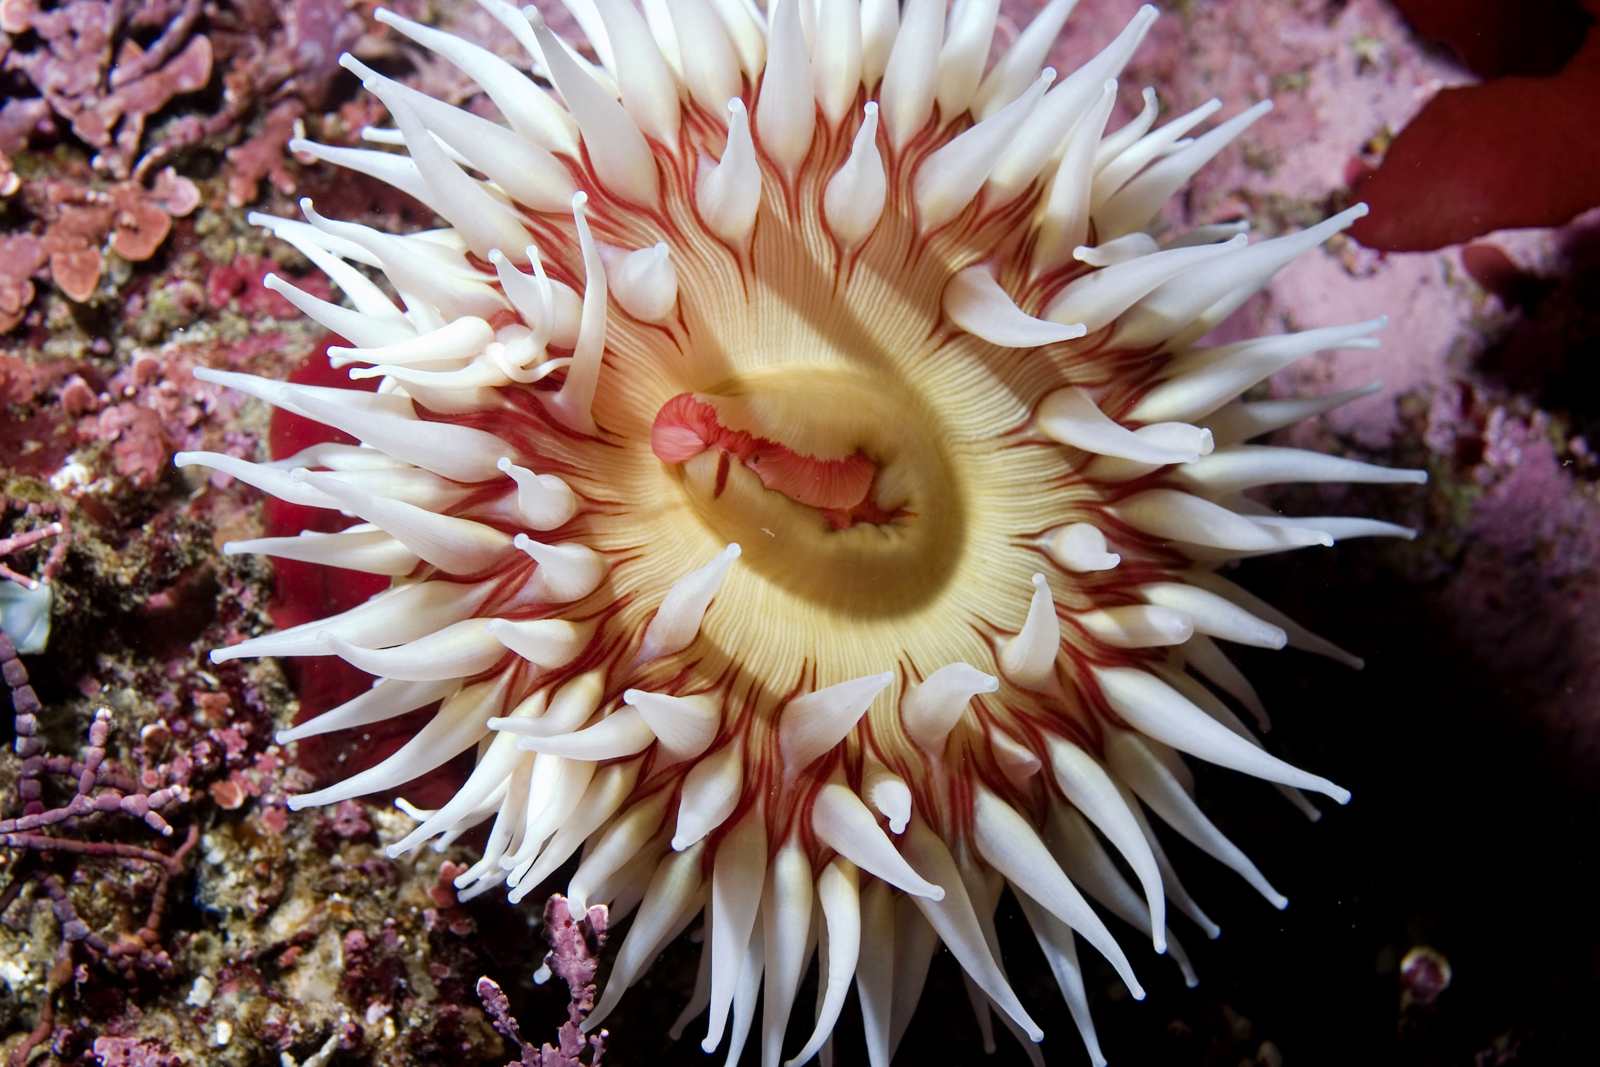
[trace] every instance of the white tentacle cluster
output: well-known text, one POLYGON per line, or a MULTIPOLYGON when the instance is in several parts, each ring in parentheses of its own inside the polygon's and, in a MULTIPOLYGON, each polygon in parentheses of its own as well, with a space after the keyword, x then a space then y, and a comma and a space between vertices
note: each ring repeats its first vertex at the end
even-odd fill
POLYGON ((504 884, 518 901, 581 853, 566 889, 577 909, 600 902, 633 920, 589 1027, 600 1025, 660 950, 699 919, 705 931, 700 982, 676 1030, 708 1011, 704 1047, 737 1062, 762 1002, 761 1063, 804 1063, 821 1052, 854 985, 874 1067, 890 1063, 939 943, 962 965, 985 1034, 994 1011, 1035 1059, 1042 1032, 1013 993, 1000 960, 993 915, 1008 888, 1034 930, 1094 1063, 1104 1063, 1088 1010, 1076 938, 1106 956, 1136 998, 1144 991, 1101 915, 1130 924, 1196 978, 1168 923, 1168 902, 1210 938, 1219 932, 1172 872, 1149 813, 1283 907, 1287 901, 1196 805, 1184 754, 1268 780, 1315 818, 1300 789, 1347 801, 1346 790, 1271 755, 1232 708, 1267 726, 1263 704, 1217 642, 1296 648, 1357 662, 1215 573, 1218 563, 1351 537, 1412 533, 1372 519, 1279 516, 1245 493, 1289 481, 1416 482, 1424 475, 1249 441, 1372 391, 1303 400, 1239 400, 1278 369, 1318 351, 1372 346, 1383 319, 1214 347, 1199 340, 1286 265, 1365 213, 1359 205, 1301 233, 1252 242, 1243 223, 1165 234, 1159 213, 1195 172, 1271 107, 1264 101, 1201 133, 1218 100, 1157 126, 1158 101, 1108 133, 1119 73, 1156 18, 1148 5, 1094 60, 1066 75, 1042 65, 1074 2, 1054 0, 987 70, 998 4, 986 0, 774 0, 567 0, 595 53, 580 55, 529 8, 478 0, 524 47, 530 76, 481 47, 383 11, 380 20, 473 77, 505 119, 494 123, 343 60, 395 118, 359 149, 296 142, 294 148, 390 183, 436 210, 447 227, 402 237, 304 210, 306 221, 253 217, 323 270, 345 296, 331 304, 273 276, 266 283, 346 342, 330 358, 378 391, 291 385, 218 370, 195 373, 357 438, 270 462, 181 453, 287 501, 342 511, 360 521, 341 532, 237 541, 226 548, 391 576, 393 588, 342 614, 214 651, 213 658, 335 655, 381 678, 369 693, 278 735, 283 744, 438 705, 425 728, 380 764, 291 802, 297 809, 395 788, 471 748, 477 764, 457 793, 390 849, 393 855, 491 823, 483 856, 456 881, 466 898, 504 884), (795 992, 813 956, 821 960, 816 1019, 790 1033, 795 992))

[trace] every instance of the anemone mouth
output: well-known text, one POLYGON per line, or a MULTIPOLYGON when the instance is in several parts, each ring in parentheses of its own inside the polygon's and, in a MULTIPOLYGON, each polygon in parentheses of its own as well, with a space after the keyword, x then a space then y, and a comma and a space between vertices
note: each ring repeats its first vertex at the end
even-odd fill
POLYGON ((391 851, 491 824, 483 857, 456 880, 465 898, 505 884, 518 901, 582 850, 568 895, 637 914, 590 1026, 597 1025, 662 947, 703 913, 708 935, 690 1018, 709 1008, 708 1052, 727 1036, 735 1062, 763 996, 762 1063, 779 1062, 796 989, 814 949, 825 963, 817 1025, 795 1060, 817 1054, 855 982, 873 1063, 888 1063, 940 940, 971 976, 980 1021, 995 1007, 1023 1038, 1042 1038, 999 967, 992 916, 1007 885, 1016 895, 1098 1064, 1074 938, 1086 938, 1141 998, 1130 963, 1080 889, 1194 974, 1167 924, 1167 904, 1216 936, 1168 864, 1147 812, 1232 869, 1279 908, 1287 901, 1194 804, 1184 753, 1269 780, 1314 818, 1302 788, 1345 802, 1346 790, 1270 755, 1233 708, 1267 722, 1260 700, 1215 641, 1305 649, 1358 663, 1213 572, 1217 563, 1346 537, 1411 533, 1371 519, 1276 516, 1244 494, 1277 481, 1421 481, 1415 473, 1245 442, 1368 393, 1244 403, 1240 395, 1295 358, 1330 348, 1370 346, 1383 320, 1209 348, 1196 342, 1280 268, 1365 213, 1360 205, 1303 232, 1251 244, 1238 225, 1162 234, 1161 204, 1269 105, 1260 104, 1191 139, 1216 101, 1156 128, 1156 104, 1107 133, 1119 71, 1156 16, 1148 6, 1094 61, 1057 83, 1041 61, 1072 5, 1056 2, 986 71, 994 10, 935 1, 776 3, 770 16, 734 0, 579 4, 598 67, 502 0, 479 0, 525 47, 555 96, 486 50, 381 11, 378 18, 472 74, 508 120, 502 127, 344 61, 389 108, 409 155, 293 144, 422 197, 451 225, 402 238, 305 211, 309 224, 254 216, 313 260, 349 297, 344 308, 269 277, 268 284, 352 344, 330 352, 379 393, 285 385, 221 371, 195 372, 358 437, 270 463, 182 453, 292 502, 342 509, 366 521, 340 534, 261 539, 229 547, 393 576, 393 588, 345 614, 212 652, 215 660, 252 655, 337 655, 381 678, 370 693, 278 735, 283 743, 439 705, 428 725, 383 764, 290 802, 296 809, 396 787, 472 748, 478 757, 468 782, 391 851), (401 308, 352 264, 383 270, 401 308))
MULTIPOLYGON (((773 373, 756 373, 723 385, 710 398, 742 400, 713 410, 770 414, 802 404, 826 415, 801 415, 809 430, 843 455, 831 460, 791 449, 770 437, 719 442, 663 470, 712 540, 741 544, 743 565, 798 606, 841 622, 890 619, 924 612, 947 591, 967 549, 969 526, 960 470, 949 453, 951 443, 928 414, 909 403, 897 386, 837 365, 802 364, 773 373)), ((770 611, 751 604, 738 617, 759 619, 770 611)), ((770 417, 742 421, 770 427, 770 417)))

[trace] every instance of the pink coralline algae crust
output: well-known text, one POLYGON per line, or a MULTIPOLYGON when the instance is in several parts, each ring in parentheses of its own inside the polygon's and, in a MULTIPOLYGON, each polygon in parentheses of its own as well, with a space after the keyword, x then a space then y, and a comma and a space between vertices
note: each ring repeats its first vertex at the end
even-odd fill
POLYGON ((197 0, 166 0, 137 4, 92 0, 53 4, 30 0, 8 0, 0 6, 0 65, 8 79, 6 99, 0 105, 0 200, 8 200, 29 222, 12 219, 0 261, 0 334, 20 324, 35 297, 34 281, 49 280, 74 303, 90 302, 106 271, 106 252, 132 263, 147 260, 164 244, 175 218, 187 217, 199 204, 195 185, 166 164, 191 157, 196 149, 225 150, 227 202, 238 208, 254 200, 265 177, 283 194, 295 191, 282 148, 306 108, 324 103, 340 50, 360 44, 366 23, 337 0, 300 0, 281 9, 273 0, 250 0, 208 7, 197 0), (256 134, 245 128, 265 102, 273 104, 256 134), (72 153, 44 156, 58 144, 87 150, 88 159, 72 153), (172 114, 188 103, 212 109, 172 114), (211 100, 196 95, 221 88, 211 100))
MULTIPOLYGON (((98 392, 80 375, 69 380, 60 393, 64 411, 77 417, 74 436, 78 445, 96 445, 109 450, 112 471, 133 489, 149 489, 163 474, 173 451, 184 446, 184 442, 205 435, 202 426, 210 397, 188 374, 196 360, 191 354, 169 349, 164 360, 155 354, 136 356, 130 366, 113 374, 98 392)), ((245 441, 234 439, 230 446, 236 449, 246 447, 245 441)))
MULTIPOLYGON (((278 293, 265 287, 261 282, 266 275, 283 271, 282 266, 273 260, 262 256, 244 255, 217 267, 207 276, 206 295, 211 306, 219 309, 231 307, 247 316, 291 320, 297 315, 296 309, 278 293)), ((301 286, 304 290, 321 299, 329 299, 331 294, 325 280, 318 286, 309 276, 301 286)))
POLYGON ((1469 558, 1458 601, 1476 633, 1474 643, 1493 650, 1495 658, 1532 670, 1556 672, 1549 680, 1563 697, 1550 713, 1555 745, 1570 747, 1574 757, 1587 763, 1600 756, 1600 726, 1595 723, 1595 701, 1600 695, 1600 660, 1583 653, 1591 643, 1593 621, 1600 616, 1600 593, 1594 574, 1600 559, 1600 511, 1588 486, 1576 481, 1548 418, 1538 411, 1520 417, 1496 406, 1484 427, 1483 475, 1490 483, 1474 506, 1468 533, 1480 549, 1469 558), (1516 624, 1511 608, 1535 589, 1544 625, 1537 629, 1516 624), (1566 649, 1551 646, 1551 635, 1562 635, 1572 644, 1566 649))
POLYGON ((1466 639, 1509 673, 1537 677, 1548 696, 1526 709, 1549 733, 1549 742, 1572 774, 1588 778, 1600 751, 1600 663, 1591 633, 1600 613, 1600 468, 1594 446, 1600 435, 1600 369, 1592 359, 1600 329, 1595 293, 1600 289, 1600 212, 1592 211, 1539 243, 1518 235, 1499 235, 1497 241, 1516 252, 1522 263, 1501 252, 1519 272, 1505 285, 1507 294, 1482 301, 1486 328, 1474 354, 1485 379, 1436 400, 1422 439, 1433 453, 1458 465, 1471 500, 1464 518, 1462 577, 1452 588, 1466 639))
POLYGON ((101 1067, 183 1067, 184 1059, 179 1055, 170 1051, 160 1042, 140 1039, 104 1036, 96 1038, 91 1049, 92 1055, 98 1059, 101 1067))
POLYGON ((148 189, 136 182, 122 181, 103 189, 63 180, 22 183, 19 199, 41 222, 40 234, 18 234, 6 238, 0 268, 0 333, 19 325, 35 293, 31 275, 47 267, 52 281, 69 298, 82 304, 93 296, 105 264, 104 249, 132 263, 149 259, 168 237, 173 219, 189 215, 198 205, 198 193, 193 183, 166 167, 148 189))
POLYGON ((210 79, 214 52, 207 37, 192 33, 202 5, 196 0, 165 0, 132 6, 120 20, 121 7, 85 0, 45 7, 36 0, 8 0, 0 6, 0 29, 6 33, 5 69, 23 74, 39 96, 8 100, 0 109, 0 151, 13 156, 52 118, 62 120, 87 144, 104 153, 105 166, 118 177, 126 177, 142 140, 146 120, 174 97, 203 88, 210 79), (144 30, 162 31, 149 48, 141 47, 134 36, 144 30), (31 48, 20 42, 37 41, 31 48))

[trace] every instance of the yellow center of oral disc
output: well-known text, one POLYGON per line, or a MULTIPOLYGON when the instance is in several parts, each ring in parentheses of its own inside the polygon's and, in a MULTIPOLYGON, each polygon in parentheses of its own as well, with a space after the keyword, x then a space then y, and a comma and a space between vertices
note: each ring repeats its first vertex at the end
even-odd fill
POLYGON ((792 452, 826 462, 860 454, 877 466, 867 498, 890 517, 885 521, 859 521, 838 529, 825 512, 766 486, 754 470, 714 448, 667 470, 702 523, 721 541, 741 544, 741 565, 816 611, 863 620, 909 613, 936 597, 950 578, 966 537, 965 503, 931 414, 902 384, 884 380, 884 375, 841 364, 812 364, 759 369, 705 391, 724 427, 781 444, 792 452))
POLYGON ((781 218, 772 201, 764 202, 748 260, 696 239, 674 247, 682 319, 663 327, 645 327, 619 316, 611 325, 595 417, 609 437, 574 463, 574 485, 589 499, 612 502, 589 513, 590 543, 617 559, 610 584, 627 595, 616 620, 639 633, 674 582, 734 542, 741 546, 689 651, 646 669, 634 685, 681 684, 686 662, 707 685, 735 670, 775 696, 905 667, 921 677, 952 661, 993 667, 993 635, 1022 629, 1035 573, 1050 568, 1034 543, 1050 527, 1089 517, 1096 493, 1077 480, 1059 446, 1019 435, 1039 399, 1062 382, 1059 363, 1038 353, 1001 349, 949 329, 940 312, 943 287, 970 252, 923 242, 902 205, 891 202, 876 236, 845 271, 801 192, 800 219, 781 218), (859 451, 877 465, 871 499, 894 518, 835 529, 823 511, 768 488, 753 471, 710 450, 682 463, 663 463, 651 449, 652 422, 667 403, 686 392, 713 404, 720 423, 819 459, 836 461, 859 451))

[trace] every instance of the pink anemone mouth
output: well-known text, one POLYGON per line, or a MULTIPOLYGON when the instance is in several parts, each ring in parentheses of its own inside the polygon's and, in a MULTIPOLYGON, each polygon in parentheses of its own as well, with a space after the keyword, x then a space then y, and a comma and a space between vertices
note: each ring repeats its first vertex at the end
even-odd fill
POLYGON ((756 474, 764 487, 799 503, 830 513, 842 513, 839 519, 829 518, 836 529, 851 524, 855 511, 878 515, 880 523, 892 517, 868 498, 879 466, 860 450, 842 458, 830 459, 798 453, 781 443, 723 426, 713 403, 692 394, 682 394, 668 401, 658 414, 651 432, 652 452, 665 463, 681 464, 713 450, 718 454, 717 497, 725 488, 732 461, 737 461, 756 474))
POLYGON ((1236 871, 1278 908, 1287 901, 1196 806, 1183 753, 1268 780, 1314 818, 1302 789, 1347 801, 1343 788, 1270 755, 1234 708, 1267 725, 1261 703, 1217 641, 1308 650, 1355 662, 1219 575, 1217 565, 1245 556, 1409 530, 1365 519, 1280 517, 1245 494, 1281 481, 1417 482, 1413 473, 1247 441, 1365 394, 1244 402, 1238 397, 1296 358, 1335 347, 1369 347, 1382 320, 1213 347, 1197 342, 1281 267, 1363 214, 1358 206, 1304 232, 1251 243, 1239 224, 1163 233, 1160 210, 1194 172, 1267 109, 1260 104, 1191 139, 1217 102, 1156 126, 1156 105, 1109 132, 1117 74, 1156 16, 1148 7, 1094 61, 1063 79, 1041 62, 1072 4, 1055 3, 990 67, 994 6, 866 2, 778 3, 768 19, 740 3, 595 3, 584 16, 594 60, 568 49, 537 16, 480 0, 527 49, 538 81, 469 43, 381 11, 380 19, 474 76, 507 121, 490 123, 344 60, 393 113, 397 130, 372 135, 409 151, 294 146, 389 181, 434 207, 448 227, 403 237, 304 211, 309 222, 257 217, 331 276, 348 300, 331 305, 273 277, 267 283, 351 344, 331 355, 378 392, 297 386, 217 371, 197 373, 353 435, 361 446, 319 445, 275 464, 185 453, 286 500, 359 515, 351 529, 227 546, 391 577, 391 588, 346 613, 218 650, 212 656, 338 656, 382 679, 367 694, 279 735, 283 743, 439 705, 426 727, 380 765, 293 801, 297 809, 393 788, 471 749, 477 765, 462 789, 389 851, 490 826, 483 857, 456 880, 465 898, 504 885, 518 901, 581 853, 566 889, 578 910, 598 902, 633 920, 589 1026, 599 1025, 659 951, 703 916, 702 978, 678 1028, 707 1012, 705 1047, 739 1055, 762 999, 761 1062, 808 1061, 827 1040, 852 985, 858 990, 871 1063, 889 1062, 941 941, 965 970, 984 1026, 992 1008, 1031 1052, 1042 1035, 1001 970, 992 917, 1009 887, 1047 955, 1093 1060, 1102 1062, 1077 961, 1077 937, 1105 956, 1137 998, 1144 993, 1102 914, 1131 925, 1194 978, 1166 917, 1169 903, 1210 937, 1217 928, 1181 886, 1151 825, 1157 820, 1236 871), (822 960, 815 1025, 789 1026, 797 989, 813 954, 822 960), (399 305, 361 267, 383 272, 399 305))

